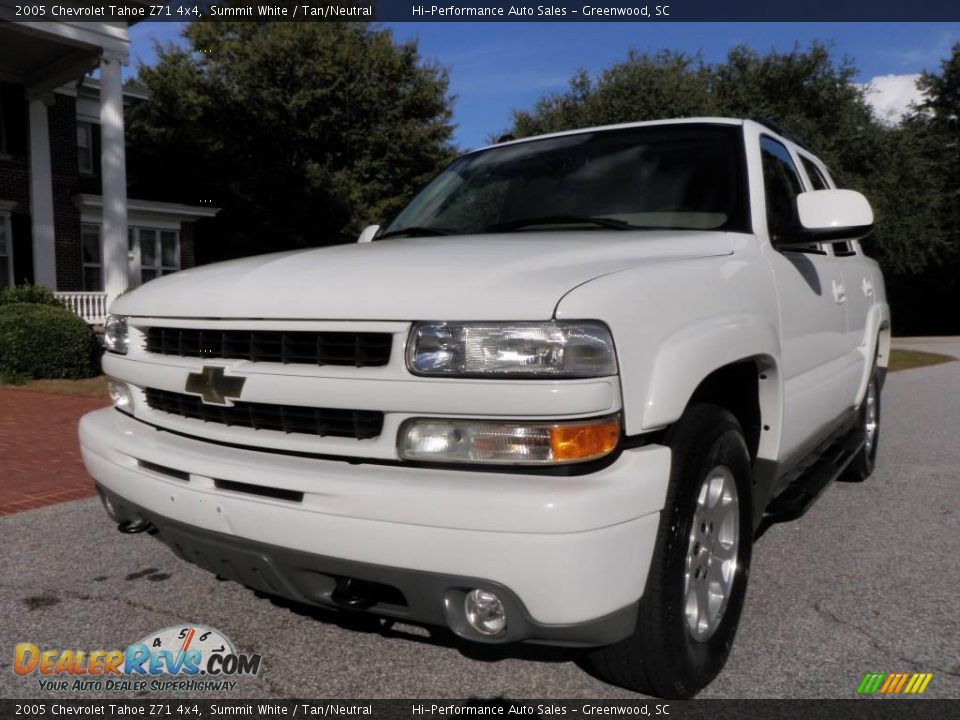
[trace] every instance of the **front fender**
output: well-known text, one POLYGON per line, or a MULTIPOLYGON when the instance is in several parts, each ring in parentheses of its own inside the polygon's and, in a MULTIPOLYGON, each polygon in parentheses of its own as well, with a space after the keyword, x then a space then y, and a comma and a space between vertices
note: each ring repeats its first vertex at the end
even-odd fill
POLYGON ((614 336, 620 368, 625 430, 629 436, 662 428, 679 418, 699 383, 715 369, 747 358, 758 358, 767 376, 761 384, 761 407, 764 425, 771 427, 763 436, 761 452, 768 457, 764 443, 775 445, 779 436, 782 382, 777 361, 781 357, 778 327, 778 302, 771 275, 759 258, 755 237, 737 236, 731 255, 664 262, 600 277, 574 289, 558 303, 557 318, 596 318, 607 322, 614 336))
MULTIPOLYGON (((763 317, 742 314, 716 316, 684 326, 662 341, 658 349, 645 395, 643 425, 645 430, 667 426, 679 418, 695 390, 706 377, 719 368, 748 359, 756 359, 772 386, 781 382, 775 358, 780 357, 780 342, 776 327, 763 317)), ((780 416, 780 407, 767 409, 780 416)), ((768 413, 764 412, 764 422, 769 424, 768 413)))

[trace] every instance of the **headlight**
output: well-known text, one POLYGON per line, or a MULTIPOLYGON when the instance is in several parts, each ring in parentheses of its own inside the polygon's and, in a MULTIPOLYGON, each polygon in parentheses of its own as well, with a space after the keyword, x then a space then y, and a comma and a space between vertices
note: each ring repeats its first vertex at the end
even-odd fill
POLYGON ((452 377, 546 377, 577 378, 615 375, 617 371, 613 341, 609 331, 603 323, 589 321, 579 322, 558 321, 554 322, 527 322, 503 324, 485 323, 418 323, 412 328, 407 347, 407 367, 413 373, 419 375, 436 375, 452 377))
POLYGON ((127 384, 112 378, 108 378, 108 391, 112 401, 116 409, 129 413, 133 412, 132 404, 133 406, 132 394, 130 388, 127 384))
POLYGON ((417 418, 406 421, 401 427, 398 439, 398 453, 404 460, 523 465, 541 465, 588 461, 602 457, 615 450, 620 438, 620 423, 619 414, 601 419, 555 423, 512 421, 502 422, 494 421, 417 418))
POLYGON ((129 345, 128 327, 126 317, 109 315, 104 326, 104 333, 103 337, 105 346, 108 351, 120 354, 127 354, 129 345))

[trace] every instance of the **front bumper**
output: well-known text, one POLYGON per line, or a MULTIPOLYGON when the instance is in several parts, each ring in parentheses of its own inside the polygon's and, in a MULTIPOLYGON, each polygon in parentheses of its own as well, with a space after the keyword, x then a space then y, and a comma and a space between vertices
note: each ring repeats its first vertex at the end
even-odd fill
POLYGON ((626 450, 612 465, 589 475, 558 477, 360 464, 225 447, 165 432, 109 408, 86 415, 79 426, 85 466, 123 518, 144 517, 157 527, 161 538, 186 559, 260 590, 317 605, 335 604, 336 583, 348 578, 361 582, 368 611, 418 622, 446 625, 459 635, 478 641, 492 641, 472 631, 462 619, 463 593, 475 587, 495 591, 508 607, 508 630, 497 642, 527 641, 600 646, 630 635, 653 549, 669 473, 669 450, 658 445, 626 450))
POLYGON ((565 625, 545 625, 531 618, 523 603, 512 590, 490 580, 369 564, 297 551, 186 525, 137 506, 117 494, 98 486, 101 496, 108 498, 118 521, 148 520, 160 538, 180 557, 225 579, 235 581, 262 592, 313 605, 352 610, 368 610, 384 616, 448 627, 460 636, 479 641, 505 643, 519 640, 571 646, 589 646, 613 643, 633 633, 637 610, 636 602, 596 620, 565 625), (475 587, 496 593, 505 606, 509 620, 506 633, 493 639, 478 634, 466 623, 462 609, 466 592, 475 587))

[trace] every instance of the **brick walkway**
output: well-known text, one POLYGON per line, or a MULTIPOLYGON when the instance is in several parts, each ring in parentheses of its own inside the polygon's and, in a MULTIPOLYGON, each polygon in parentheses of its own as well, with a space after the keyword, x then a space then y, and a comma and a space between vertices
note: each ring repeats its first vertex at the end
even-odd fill
POLYGON ((95 488, 82 463, 77 435, 77 424, 80 417, 88 411, 109 405, 109 399, 57 395, 21 390, 0 389, 0 516, 25 510, 95 495, 95 488))

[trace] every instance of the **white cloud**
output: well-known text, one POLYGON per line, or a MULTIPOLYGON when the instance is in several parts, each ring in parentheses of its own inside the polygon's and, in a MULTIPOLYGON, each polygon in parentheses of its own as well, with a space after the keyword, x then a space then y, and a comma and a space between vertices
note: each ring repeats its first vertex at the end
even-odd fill
POLYGON ((908 111, 911 103, 916 103, 922 101, 922 95, 915 84, 921 75, 915 74, 891 75, 875 76, 863 86, 867 91, 867 101, 873 108, 879 118, 891 124, 897 124, 908 111))

